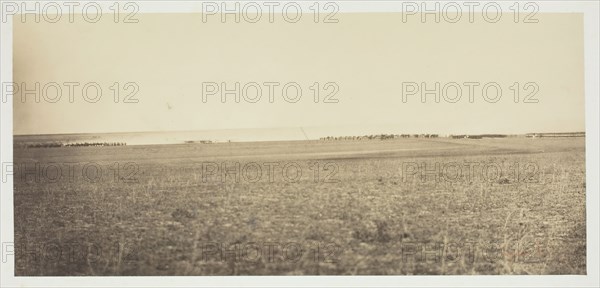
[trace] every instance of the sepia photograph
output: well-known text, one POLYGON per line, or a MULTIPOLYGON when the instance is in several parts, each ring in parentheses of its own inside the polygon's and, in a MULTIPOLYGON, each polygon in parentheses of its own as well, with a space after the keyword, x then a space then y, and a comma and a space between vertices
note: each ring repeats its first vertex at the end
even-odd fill
POLYGON ((536 1, 415 2, 401 1, 213 1, 95 1, 1 1, 1 54, 2 270, 2 287, 70 286, 93 287, 128 286, 252 285, 438 286, 479 286, 546 285, 591 287, 598 286, 598 2, 536 1), (455 279, 430 276, 462 276, 455 279))

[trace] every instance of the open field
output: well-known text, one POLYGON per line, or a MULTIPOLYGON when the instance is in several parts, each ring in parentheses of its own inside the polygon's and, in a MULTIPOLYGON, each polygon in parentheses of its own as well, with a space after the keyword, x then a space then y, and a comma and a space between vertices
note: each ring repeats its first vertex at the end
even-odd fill
POLYGON ((448 274, 586 274, 585 182, 585 138, 536 139, 516 138, 472 140, 471 139, 401 139, 382 141, 309 141, 99 147, 15 148, 15 225, 16 275, 247 275, 448 274))

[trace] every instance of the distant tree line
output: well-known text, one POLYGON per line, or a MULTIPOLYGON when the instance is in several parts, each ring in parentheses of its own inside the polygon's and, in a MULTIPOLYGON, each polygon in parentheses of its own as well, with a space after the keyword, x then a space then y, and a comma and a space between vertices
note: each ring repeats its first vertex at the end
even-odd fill
POLYGON ((67 144, 59 142, 46 142, 44 143, 26 143, 16 144, 17 147, 28 148, 45 148, 68 147, 78 147, 99 146, 126 146, 126 142, 87 142, 67 143, 67 144))

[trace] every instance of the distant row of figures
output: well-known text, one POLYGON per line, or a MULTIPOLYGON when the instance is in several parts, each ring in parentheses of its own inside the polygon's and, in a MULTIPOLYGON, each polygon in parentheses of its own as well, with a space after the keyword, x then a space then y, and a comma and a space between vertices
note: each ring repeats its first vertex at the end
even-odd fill
POLYGON ((15 147, 22 148, 45 148, 68 147, 80 147, 101 146, 124 146, 128 145, 124 142, 80 142, 72 143, 50 142, 45 143, 21 143, 15 144, 15 147))
POLYGON ((529 138, 554 137, 585 137, 585 132, 565 132, 561 133, 529 133, 525 135, 525 136, 529 138))
POLYGON ((438 134, 385 134, 361 136, 341 136, 335 137, 333 136, 323 137, 319 139, 328 141, 333 140, 382 140, 404 138, 437 138, 441 137, 453 139, 474 139, 495 138, 518 137, 538 138, 545 137, 585 137, 585 132, 565 132, 563 133, 539 133, 517 134, 483 134, 471 135, 467 134, 455 135, 452 134, 439 136, 438 134))
POLYGON ((437 138, 440 136, 437 134, 380 134, 376 135, 354 136, 343 136, 335 137, 331 136, 325 137, 320 138, 320 140, 385 140, 389 139, 408 138, 437 138))

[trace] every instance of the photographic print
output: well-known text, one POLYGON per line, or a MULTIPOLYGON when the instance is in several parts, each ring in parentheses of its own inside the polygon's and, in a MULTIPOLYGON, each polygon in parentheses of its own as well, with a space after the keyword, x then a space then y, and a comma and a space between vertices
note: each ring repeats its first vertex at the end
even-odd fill
POLYGON ((10 79, 2 78, 2 111, 13 111, 2 115, 2 197, 3 210, 2 226, 11 225, 3 241, 3 264, 11 261, 11 277, 78 276, 94 277, 135 276, 396 276, 425 276, 524 275, 539 276, 576 275, 582 282, 597 260, 597 222, 587 223, 597 207, 586 198, 597 197, 597 166, 597 144, 598 79, 587 74, 598 70, 597 45, 587 34, 590 21, 597 24, 598 3, 581 4, 582 8, 556 8, 555 2, 373 2, 194 2, 154 3, 131 1, 66 2, 2 1, 2 25, 10 25, 9 60, 10 79))

